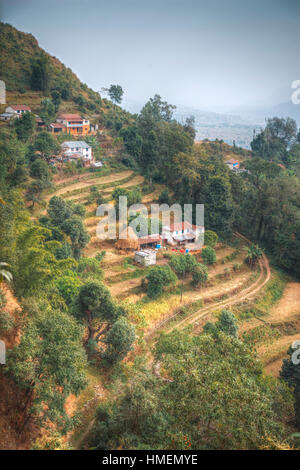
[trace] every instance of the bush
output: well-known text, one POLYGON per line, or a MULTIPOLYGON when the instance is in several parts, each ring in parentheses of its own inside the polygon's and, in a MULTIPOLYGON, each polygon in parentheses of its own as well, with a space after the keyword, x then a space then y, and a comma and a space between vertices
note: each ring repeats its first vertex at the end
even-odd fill
POLYGON ((218 241, 218 235, 214 232, 210 230, 206 230, 204 236, 204 244, 205 246, 209 246, 213 248, 214 248, 218 241))
POLYGON ((181 276, 190 273, 195 269, 197 265, 197 261, 195 257, 193 255, 187 254, 178 254, 176 255, 172 255, 170 259, 170 265, 172 269, 176 272, 176 274, 181 276))
POLYGON ((4 311, 0 311, 0 333, 3 333, 11 329, 14 325, 14 319, 9 313, 4 311))
POLYGON ((164 203, 169 205, 170 203, 170 197, 168 189, 164 189, 160 194, 158 200, 160 204, 162 204, 164 203))
POLYGON ((148 282, 147 289, 147 293, 148 297, 152 298, 156 298, 162 294, 165 286, 167 286, 171 284, 175 285, 177 281, 177 277, 174 273, 169 266, 155 266, 149 270, 148 274, 147 274, 146 278, 148 282))
POLYGON ((208 277, 208 271, 206 266, 202 264, 199 264, 193 269, 192 274, 192 284, 195 286, 199 286, 197 285, 203 284, 207 281, 208 277))
POLYGON ((215 263, 216 261, 216 253, 214 249, 209 246, 205 248, 204 247, 201 254, 202 256, 203 262, 208 265, 211 265, 215 263))
POLYGON ((75 297, 77 297, 80 288, 82 284, 81 282, 75 274, 71 270, 64 275, 64 276, 60 277, 55 280, 55 284, 60 294, 63 298, 67 305, 70 306, 75 297))
POLYGON ((132 345, 135 340, 135 329, 133 325, 131 325, 125 317, 120 317, 113 325, 109 331, 105 339, 105 343, 107 344, 107 348, 103 355, 104 360, 105 360, 110 364, 114 364, 122 360, 132 349, 132 345))

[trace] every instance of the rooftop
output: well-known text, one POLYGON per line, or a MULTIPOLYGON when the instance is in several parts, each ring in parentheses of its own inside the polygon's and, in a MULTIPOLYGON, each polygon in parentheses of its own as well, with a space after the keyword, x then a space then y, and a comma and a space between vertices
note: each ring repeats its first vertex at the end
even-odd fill
POLYGON ((7 107, 10 107, 15 110, 17 111, 18 110, 31 111, 31 108, 29 106, 25 105, 10 105, 7 107))
POLYGON ((84 141, 66 141, 61 144, 62 147, 75 148, 92 148, 84 141))
POLYGON ((51 122, 50 127, 55 128, 64 128, 65 126, 63 124, 59 123, 52 123, 51 122))
POLYGON ((83 118, 78 114, 60 114, 58 117, 58 119, 71 120, 82 120, 83 118))

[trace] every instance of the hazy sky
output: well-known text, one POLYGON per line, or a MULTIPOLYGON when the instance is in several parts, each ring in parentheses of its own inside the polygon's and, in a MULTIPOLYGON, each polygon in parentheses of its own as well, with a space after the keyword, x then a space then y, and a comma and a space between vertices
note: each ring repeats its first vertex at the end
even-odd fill
POLYGON ((57 57, 74 71, 81 80, 96 90, 116 82, 125 89, 125 96, 128 100, 145 101, 157 92, 172 103, 209 109, 220 109, 227 106, 251 105, 273 98, 276 103, 289 95, 292 81, 300 78, 300 0, 81 0, 0 0, 2 21, 7 22, 25 32, 31 32, 45 50, 57 57))

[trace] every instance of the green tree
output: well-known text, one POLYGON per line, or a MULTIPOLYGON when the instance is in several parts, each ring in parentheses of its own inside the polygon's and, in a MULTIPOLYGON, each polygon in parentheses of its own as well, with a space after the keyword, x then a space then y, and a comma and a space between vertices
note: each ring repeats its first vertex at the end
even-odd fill
POLYGON ((298 429, 300 429, 300 369, 299 365, 300 345, 296 345, 298 346, 295 348, 290 347, 288 351, 289 359, 284 359, 280 373, 280 377, 293 389, 294 401, 294 408, 295 418, 298 429))
POLYGON ((235 316, 231 311, 224 309, 221 312, 217 325, 217 326, 221 332, 222 331, 232 337, 237 338, 238 334, 237 320, 235 316))
POLYGON ((56 196, 54 196, 50 199, 47 212, 53 225, 62 226, 66 220, 70 218, 73 214, 73 212, 71 207, 63 198, 56 196))
POLYGON ((108 332, 106 336, 104 341, 107 347, 103 354, 103 358, 110 364, 113 364, 120 361, 127 356, 128 353, 132 350, 132 346, 135 340, 135 330, 134 326, 130 324, 126 318, 122 316, 116 321, 108 332))
POLYGON ((7 364, 9 376, 13 378, 17 385, 26 391, 25 400, 20 406, 17 429, 20 435, 31 419, 41 425, 46 425, 50 422, 54 423, 56 427, 64 432, 69 429, 72 424, 72 419, 67 414, 65 408, 66 399, 71 393, 77 395, 82 391, 86 384, 85 376, 86 358, 81 343, 82 329, 73 318, 66 313, 47 310, 40 313, 27 324, 20 339, 20 343, 7 353, 7 364))
POLYGON ((248 265, 252 268, 254 268, 257 264, 260 258, 262 257, 263 253, 259 246, 253 244, 248 248, 247 249, 247 255, 245 260, 248 265))
POLYGON ((119 104, 121 103, 124 92, 121 86, 119 85, 111 85, 109 89, 108 90, 108 94, 111 100, 114 104, 119 104))
POLYGON ((14 277, 14 284, 17 294, 21 296, 26 296, 33 295, 42 290, 45 294, 50 287, 55 276, 62 275, 66 269, 72 268, 75 264, 74 260, 69 259, 63 260, 57 260, 55 256, 56 249, 62 245, 59 242, 51 240, 51 231, 40 226, 30 225, 23 229, 17 237, 15 251, 16 257, 13 269, 14 277))
POLYGON ((82 257, 78 263, 77 270, 77 272, 82 280, 86 280, 89 278, 94 278, 98 280, 102 279, 104 275, 103 270, 101 267, 101 260, 95 257, 96 258, 88 258, 84 257, 83 259, 82 257))
POLYGON ((132 125, 125 128, 125 127, 121 129, 120 134, 120 135, 123 139, 126 151, 131 155, 137 160, 139 159, 141 153, 142 145, 142 138, 136 125, 132 125))
POLYGON ((85 323, 88 329, 88 335, 86 341, 87 346, 92 341, 98 342, 110 329, 115 321, 119 318, 120 315, 124 315, 125 311, 117 306, 114 302, 108 289, 103 283, 93 280, 95 281, 89 281, 82 286, 75 301, 73 312, 75 316, 85 323))
POLYGON ((60 150, 56 140, 55 139, 49 132, 45 131, 41 131, 37 136, 35 140, 34 146, 35 150, 38 150, 41 154, 41 156, 47 160, 49 160, 51 156, 56 155, 59 151, 60 150))
POLYGON ((75 259, 79 259, 81 255, 82 250, 87 244, 90 240, 90 236, 84 226, 82 219, 79 217, 74 215, 65 221, 62 226, 62 230, 70 237, 73 254, 75 259))
POLYGON ((218 241, 218 235, 214 232, 210 230, 206 230, 208 231, 205 231, 204 240, 204 244, 205 246, 209 246, 213 248, 214 248, 218 241))
POLYGON ((168 286, 172 284, 175 285, 177 281, 177 277, 174 273, 169 266, 155 266, 150 269, 146 276, 147 282, 147 295, 151 298, 157 298, 163 293, 164 287, 168 286))
POLYGON ((193 255, 187 254, 175 254, 171 256, 169 263, 171 267, 175 272, 177 275, 181 277, 185 275, 185 274, 192 273, 195 268, 198 264, 196 259, 193 255))
POLYGON ((55 278, 54 282, 60 294, 63 298, 67 306, 71 306, 72 303, 77 296, 79 292, 80 288, 82 284, 81 280, 77 277, 75 272, 70 270, 66 272, 65 271, 64 275, 55 278))
POLYGON ((36 120, 34 114, 29 112, 25 112, 19 119, 14 120, 14 125, 18 139, 24 141, 28 141, 28 140, 33 134, 35 130, 36 126, 36 120))
POLYGON ((158 202, 159 200, 159 204, 166 204, 170 205, 171 201, 171 200, 168 189, 164 189, 160 194, 159 197, 158 202))
POLYGON ((208 277, 208 271, 206 266, 202 264, 198 263, 197 266, 195 266, 192 272, 192 284, 195 286, 202 285, 207 281, 208 277))
POLYGON ((55 120, 56 112, 55 106, 53 102, 48 98, 46 98, 41 101, 41 107, 40 116, 43 121, 47 127, 55 120))
POLYGON ((55 109, 55 113, 57 113, 58 112, 61 101, 61 93, 57 90, 52 90, 51 95, 53 104, 54 104, 55 109))
POLYGON ((111 85, 108 90, 108 94, 110 98, 113 103, 114 124, 114 127, 116 127, 116 104, 120 104, 121 103, 124 91, 120 85, 111 85))
POLYGON ((143 449, 147 448, 156 449, 202 449, 250 449, 271 448, 273 442, 284 443, 286 432, 282 421, 290 415, 292 406, 290 393, 284 385, 274 379, 264 377, 262 366, 257 360, 249 348, 237 339, 220 332, 217 341, 211 334, 189 335, 184 331, 175 330, 169 334, 162 334, 155 347, 155 358, 160 364, 160 376, 159 380, 146 370, 136 372, 116 398, 98 408, 94 426, 89 438, 89 445, 98 449, 143 449))
POLYGON ((52 176, 49 170, 49 168, 47 164, 44 160, 38 158, 31 164, 30 169, 30 176, 35 179, 41 181, 45 188, 51 184, 52 176))
POLYGON ((215 263, 216 263, 216 253, 214 249, 209 246, 203 248, 201 254, 204 264, 211 265, 215 263))
POLYGON ((257 135, 251 143, 251 147, 255 156, 265 159, 285 163, 287 162, 287 151, 297 140, 297 126, 296 121, 288 117, 287 119, 275 117, 267 120, 267 124, 265 128, 261 133, 257 135))
POLYGON ((31 89, 33 90, 47 92, 49 88, 50 79, 51 77, 49 59, 47 55, 43 52, 41 52, 39 57, 32 63, 31 70, 31 89))
POLYGON ((42 181, 36 180, 38 181, 34 181, 29 185, 25 194, 25 200, 32 203, 32 209, 35 205, 36 204, 40 204, 41 202, 41 196, 42 192, 45 187, 42 181))

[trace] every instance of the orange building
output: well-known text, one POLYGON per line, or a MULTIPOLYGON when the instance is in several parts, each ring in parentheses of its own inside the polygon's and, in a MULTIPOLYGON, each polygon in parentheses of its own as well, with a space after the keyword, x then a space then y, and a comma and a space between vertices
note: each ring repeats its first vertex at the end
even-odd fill
POLYGON ((83 118, 77 114, 62 114, 57 117, 56 123, 50 125, 51 130, 53 133, 64 132, 75 136, 78 135, 87 135, 90 131, 90 124, 89 120, 83 118))

